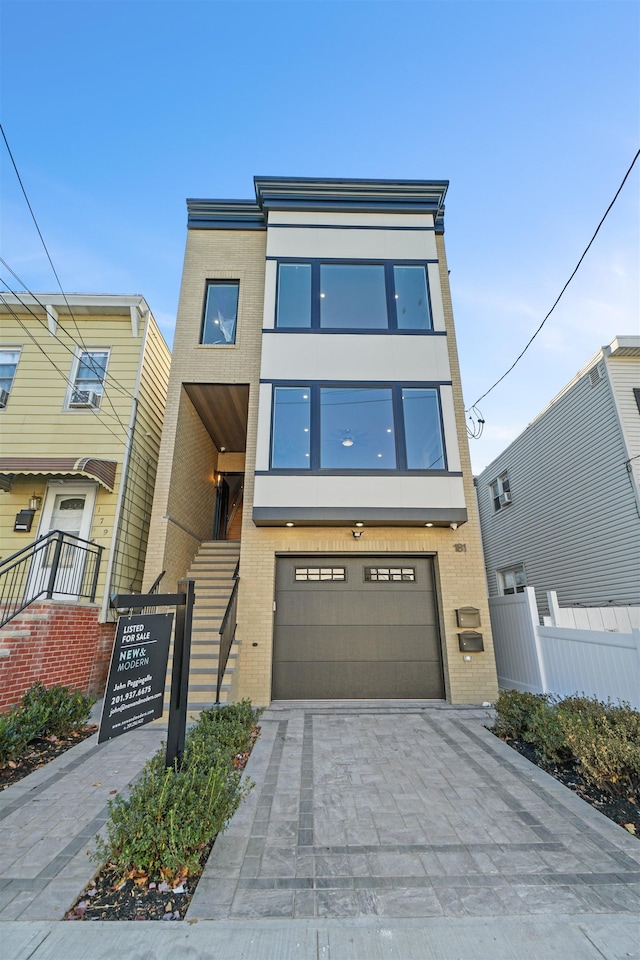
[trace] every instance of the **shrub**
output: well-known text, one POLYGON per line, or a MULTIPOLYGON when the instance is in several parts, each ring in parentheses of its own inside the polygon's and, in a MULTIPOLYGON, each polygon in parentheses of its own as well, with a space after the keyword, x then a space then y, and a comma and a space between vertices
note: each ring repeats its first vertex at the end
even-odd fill
POLYGON ((73 731, 87 722, 94 699, 85 696, 79 691, 55 684, 47 689, 39 680, 24 694, 21 703, 24 721, 31 733, 30 739, 39 736, 53 735, 60 737, 68 736, 73 731))
POLYGON ((584 703, 585 698, 575 698, 573 708, 563 713, 561 719, 567 742, 585 778, 599 789, 611 794, 637 797, 640 792, 640 714, 627 704, 617 706, 590 701, 584 703))
POLYGON ((25 733, 18 719, 16 712, 12 711, 7 714, 0 715, 0 765, 18 759, 26 750, 28 739, 25 738, 25 733))
POLYGON ((526 739, 535 745, 538 751, 542 764, 551 766, 556 763, 563 763, 572 760, 572 750, 567 741, 563 720, 562 705, 555 701, 546 700, 539 703, 530 718, 526 739))
POLYGON ((493 732, 500 738, 530 740, 530 729, 533 718, 540 709, 548 703, 548 698, 542 694, 536 694, 514 690, 501 690, 494 705, 496 716, 493 732))
POLYGON ((108 863, 124 878, 130 876, 160 876, 169 882, 197 871, 203 850, 222 831, 253 784, 241 781, 241 774, 233 769, 233 755, 248 746, 252 729, 259 714, 246 700, 241 703, 203 712, 200 720, 187 734, 182 765, 165 769, 163 749, 149 760, 127 799, 119 795, 110 801, 106 839, 98 838, 94 859, 108 863))

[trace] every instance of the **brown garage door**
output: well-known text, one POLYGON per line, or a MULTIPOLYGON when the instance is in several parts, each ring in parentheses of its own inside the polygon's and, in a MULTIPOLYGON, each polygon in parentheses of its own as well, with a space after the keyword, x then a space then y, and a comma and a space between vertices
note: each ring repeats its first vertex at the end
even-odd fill
POLYGON ((342 557, 312 556, 277 558, 273 678, 272 699, 313 699, 444 698, 439 632, 437 623, 432 559, 428 557, 364 555, 342 557))

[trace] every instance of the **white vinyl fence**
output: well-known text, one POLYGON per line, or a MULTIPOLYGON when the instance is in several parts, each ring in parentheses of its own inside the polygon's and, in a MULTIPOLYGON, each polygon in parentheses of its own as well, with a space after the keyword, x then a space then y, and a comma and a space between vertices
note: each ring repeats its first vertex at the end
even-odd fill
POLYGON ((522 594, 489 598, 489 603, 496 658, 499 686, 503 688, 564 696, 582 693, 604 700, 608 698, 629 702, 635 709, 640 709, 640 630, 633 627, 623 634, 616 626, 605 629, 583 629, 552 624, 540 625, 534 589, 528 586, 522 594))

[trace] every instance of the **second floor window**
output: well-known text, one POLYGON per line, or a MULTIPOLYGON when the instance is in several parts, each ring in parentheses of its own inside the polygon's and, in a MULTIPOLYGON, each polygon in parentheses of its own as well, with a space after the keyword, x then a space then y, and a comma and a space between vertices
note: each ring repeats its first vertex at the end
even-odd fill
POLYGON ((99 407, 104 390, 104 384, 109 356, 109 349, 92 349, 81 351, 76 363, 72 387, 68 407, 99 407))
POLYGON ((328 262, 313 260, 306 262, 280 262, 278 268, 278 283, 276 321, 277 328, 294 329, 365 331, 395 330, 400 331, 430 331, 432 327, 426 265, 419 263, 376 262, 372 263, 328 262))
POLYGON ((446 469, 442 423, 438 389, 434 387, 391 385, 316 385, 275 385, 273 389, 271 468, 277 470, 313 470, 348 471, 413 470, 430 471, 446 469))
POLYGON ((511 504, 511 488, 508 473, 504 472, 493 481, 490 485, 490 491, 494 508, 496 512, 511 504))
POLYGON ((8 401, 21 352, 20 349, 2 349, 0 352, 0 409, 4 408, 8 401))
POLYGON ((211 281, 207 283, 204 313, 200 343, 204 345, 235 345, 239 292, 239 281, 211 281))

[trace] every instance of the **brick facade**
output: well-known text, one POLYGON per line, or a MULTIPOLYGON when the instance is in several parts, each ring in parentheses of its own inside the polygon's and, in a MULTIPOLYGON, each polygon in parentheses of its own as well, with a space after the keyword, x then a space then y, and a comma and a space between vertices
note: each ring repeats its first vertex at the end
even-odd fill
POLYGON ((68 603, 46 601, 35 603, 3 628, 0 634, 0 712, 19 702, 24 693, 38 680, 49 686, 56 684, 68 686, 94 696, 103 695, 115 634, 115 623, 98 623, 99 609, 97 605, 84 606, 68 603))

